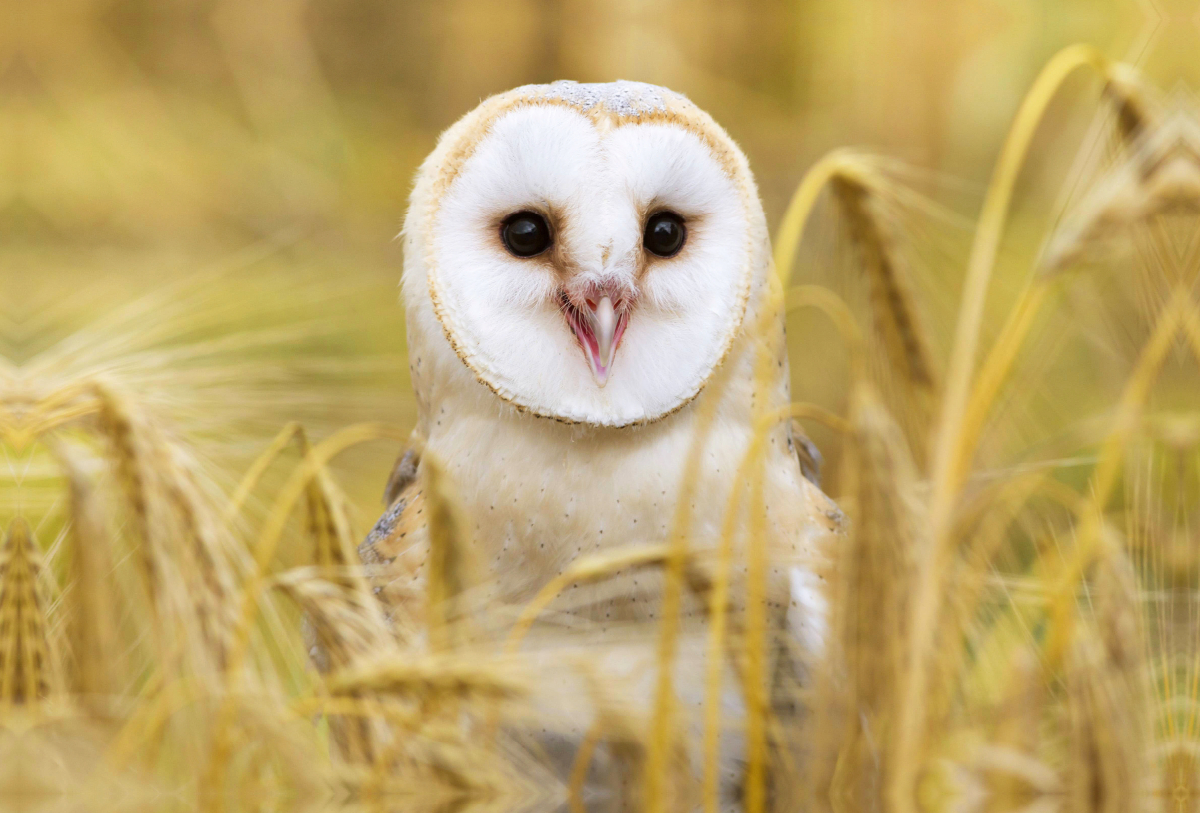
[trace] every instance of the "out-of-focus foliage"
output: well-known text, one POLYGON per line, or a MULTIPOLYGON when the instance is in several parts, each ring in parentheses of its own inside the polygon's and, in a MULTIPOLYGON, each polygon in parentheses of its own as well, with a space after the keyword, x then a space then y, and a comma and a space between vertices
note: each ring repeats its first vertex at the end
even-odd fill
MULTIPOLYGON (((237 269, 213 286, 247 307, 272 307, 272 290, 330 304, 319 320, 329 335, 311 347, 341 356, 388 357, 386 377, 374 373, 373 415, 406 422, 414 416, 404 371, 402 320, 393 291, 402 258, 392 239, 403 215, 410 178, 441 130, 487 95, 530 81, 638 79, 682 90, 725 125, 750 156, 772 222, 806 167, 829 148, 862 144, 921 168, 928 183, 948 171, 967 185, 938 184, 938 192, 969 213, 1012 111, 1038 65, 1072 40, 1096 42, 1115 57, 1141 56, 1153 38, 1151 70, 1170 75, 1181 61, 1162 25, 1134 2, 981 3, 964 6, 924 0, 627 2, 588 0, 280 0, 184 2, 149 0, 73 0, 53 3, 13 3, 0 8, 0 327, 0 349, 18 362, 141 292, 222 266, 237 269)), ((821 400, 845 399, 837 354, 803 352, 823 331, 798 321, 792 331, 797 389, 821 400)), ((332 428, 358 416, 338 411, 361 404, 340 381, 300 419, 318 414, 332 428)), ((375 505, 365 482, 351 490, 358 505, 375 505)), ((817 432, 836 471, 835 438, 817 432)))

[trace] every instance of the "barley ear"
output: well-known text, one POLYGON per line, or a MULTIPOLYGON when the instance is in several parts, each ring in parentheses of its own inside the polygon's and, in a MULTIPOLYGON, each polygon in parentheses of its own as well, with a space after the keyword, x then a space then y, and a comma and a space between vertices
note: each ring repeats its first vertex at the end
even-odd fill
POLYGON ((117 393, 106 385, 97 383, 92 388, 99 405, 98 414, 101 434, 107 439, 113 466, 116 471, 136 534, 145 585, 153 605, 162 590, 161 563, 156 543, 152 535, 149 513, 148 481, 144 454, 137 429, 137 420, 129 407, 117 393))
POLYGON ((852 240, 858 252, 868 280, 873 321, 889 361, 904 381, 917 390, 932 394, 938 387, 936 365, 911 285, 907 266, 892 228, 881 209, 879 188, 882 182, 873 171, 864 169, 851 174, 840 174, 831 181, 831 188, 846 218, 852 240))
POLYGON ((0 557, 0 709, 16 705, 32 705, 61 693, 61 667, 58 656, 49 639, 46 613, 47 603, 39 584, 42 566, 41 556, 35 545, 30 527, 24 518, 16 517, 9 525, 0 557))
POLYGON ((190 599, 189 616, 199 632, 204 654, 213 664, 224 665, 235 619, 233 612, 234 578, 229 562, 218 535, 222 531, 215 524, 196 487, 191 474, 177 458, 177 451, 161 434, 155 433, 151 445, 154 469, 174 531, 181 543, 177 546, 190 599))
POLYGON ((918 528, 915 502, 908 490, 918 477, 899 428, 869 384, 857 385, 851 410, 851 448, 855 501, 851 543, 845 547, 840 567, 847 604, 846 626, 842 629, 858 706, 885 710, 890 698, 890 687, 899 668, 904 595, 912 577, 912 560, 916 553, 918 528))
POLYGON ((1140 615, 1141 602, 1136 572, 1123 548, 1121 540, 1113 527, 1106 525, 1102 530, 1104 553, 1097 562, 1093 576, 1092 603, 1098 637, 1104 647, 1106 660, 1128 685, 1135 698, 1141 694, 1141 682, 1147 674, 1147 647, 1143 633, 1140 615))
POLYGON ((998 810, 1016 810, 1034 801, 1037 796, 1059 790, 1059 782, 1053 770, 1037 761, 1040 743, 1041 718, 1047 706, 1048 694, 1043 670, 1035 652, 1028 645, 1016 648, 1006 667, 1007 673, 999 703, 984 752, 976 757, 976 766, 986 777, 989 796, 998 810), (988 758, 989 755, 1002 755, 1002 759, 988 758))
MULTIPOLYGON (((370 594, 325 578, 320 568, 306 567, 289 571, 275 580, 275 585, 293 599, 303 611, 306 636, 309 642, 309 658, 320 674, 327 675, 388 655, 394 651, 395 643, 382 616, 380 606, 370 594)), ((342 759, 351 764, 368 764, 378 755, 383 744, 391 739, 383 723, 332 713, 328 717, 331 739, 342 759)))
POLYGON ((1090 249, 1107 245, 1115 236, 1126 232, 1133 226, 1147 223, 1163 215, 1184 214, 1194 217, 1200 210, 1200 139, 1190 123, 1176 118, 1139 126, 1138 139, 1132 147, 1132 156, 1109 172, 1096 186, 1094 190, 1048 239, 1040 261, 1042 276, 1052 276, 1072 265, 1088 254, 1090 249))

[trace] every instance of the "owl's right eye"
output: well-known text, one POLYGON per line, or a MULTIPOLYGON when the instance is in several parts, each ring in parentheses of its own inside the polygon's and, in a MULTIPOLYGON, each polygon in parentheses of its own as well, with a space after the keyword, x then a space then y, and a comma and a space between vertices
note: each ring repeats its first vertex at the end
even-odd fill
POLYGON ((507 249, 514 255, 524 258, 540 254, 550 246, 551 238, 549 226, 544 217, 534 212, 523 211, 514 214, 505 219, 501 227, 501 237, 507 249))

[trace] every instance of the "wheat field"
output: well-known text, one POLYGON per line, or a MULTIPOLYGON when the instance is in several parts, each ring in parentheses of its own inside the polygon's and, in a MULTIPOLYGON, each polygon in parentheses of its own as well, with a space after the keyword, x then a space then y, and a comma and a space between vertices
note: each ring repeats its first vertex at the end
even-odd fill
MULTIPOLYGON (((998 142, 987 185, 978 190, 879 150, 840 147, 814 161, 782 199, 774 238, 778 309, 786 309, 798 400, 783 414, 759 414, 760 439, 780 420, 799 420, 825 453, 824 486, 846 514, 846 530, 827 566, 831 640, 806 680, 788 687, 791 714, 772 699, 767 663, 791 647, 764 620, 761 444, 748 447, 728 513, 747 512, 719 541, 690 539, 687 510, 676 510, 668 540, 578 560, 523 608, 480 607, 458 589, 471 545, 452 482, 431 465, 423 487, 433 546, 422 617, 397 619, 381 603, 357 557, 391 461, 407 442, 414 419, 396 313, 372 305, 395 292, 395 253, 311 238, 330 196, 318 177, 292 173, 305 228, 261 222, 250 199, 232 227, 258 236, 200 266, 161 245, 135 256, 12 242, 5 250, 5 299, 28 302, 0 324, 0 808, 16 810, 200 810, 777 811, 1200 811, 1200 107, 1188 91, 1167 87, 1088 45, 1062 48, 1035 72, 998 142), (674 699, 672 657, 685 620, 669 601, 656 622, 628 633, 661 655, 646 667, 659 689, 646 716, 619 694, 609 672, 621 642, 539 623, 574 583, 598 583, 635 569, 662 570, 668 594, 693 594, 707 609, 704 651, 691 655, 706 701, 694 718, 674 699), (718 754, 730 740, 744 744, 732 793, 723 784, 718 754), (118 268, 123 284, 106 298, 84 284, 118 268), (723 713, 724 680, 744 698, 745 714, 723 713), (572 691, 549 697, 546 677, 566 670, 572 691), (701 742, 700 765, 680 756, 686 739, 701 742)), ((177 191, 199 208, 213 191, 180 174, 177 191)), ((171 211, 120 210, 170 232, 171 211)), ((278 114, 265 94, 246 106, 267 119, 278 114)), ((83 230, 79 206, 53 228, 83 230)), ((246 43, 232 34, 221 40, 240 59, 246 43)), ((305 97, 317 121, 328 96, 305 97)), ((299 149, 322 149, 319 129, 299 149)), ((762 342, 764 380, 774 356, 762 342)))

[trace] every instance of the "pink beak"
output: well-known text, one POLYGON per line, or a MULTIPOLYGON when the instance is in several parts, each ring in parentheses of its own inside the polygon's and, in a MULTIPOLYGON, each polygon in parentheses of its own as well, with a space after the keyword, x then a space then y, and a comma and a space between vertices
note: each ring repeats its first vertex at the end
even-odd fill
POLYGON ((597 385, 604 388, 609 376, 616 349, 622 337, 628 318, 627 311, 617 312, 609 295, 603 295, 597 300, 588 297, 586 307, 577 309, 572 308, 568 313, 568 319, 584 352, 597 385))

